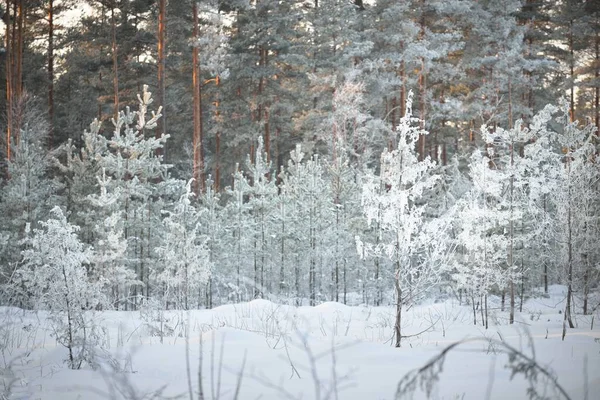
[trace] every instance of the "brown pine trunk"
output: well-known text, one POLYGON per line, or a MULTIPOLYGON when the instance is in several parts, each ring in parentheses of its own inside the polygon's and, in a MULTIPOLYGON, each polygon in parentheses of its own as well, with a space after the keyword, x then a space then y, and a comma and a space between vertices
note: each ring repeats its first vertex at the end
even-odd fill
POLYGON ((396 312, 394 328, 395 340, 395 347, 401 347, 401 341, 402 337, 401 330, 402 304, 402 291, 400 281, 400 272, 401 274, 400 266, 400 262, 396 260, 395 276, 394 281, 396 301, 396 312))
POLYGON ((399 117, 401 118, 405 116, 406 110, 406 82, 405 63, 403 60, 401 63, 400 75, 401 79, 400 102, 400 113, 399 117))
POLYGON ((488 299, 487 294, 484 295, 485 313, 485 329, 487 330, 489 326, 488 321, 488 299))
POLYGON ((54 66, 54 13, 53 0, 49 0, 48 3, 48 64, 47 68, 48 78, 48 108, 49 130, 48 144, 49 148, 53 148, 54 124, 54 66))
MULTIPOLYGON (((568 199, 567 222, 568 237, 567 242, 567 249, 568 255, 567 264, 567 284, 567 292, 566 305, 564 314, 563 331, 563 339, 564 341, 565 329, 565 323, 568 322, 570 328, 574 328, 574 325, 572 321, 571 310, 572 287, 573 277, 573 256, 572 219, 572 207, 571 203, 572 199, 570 188, 571 182, 569 177, 568 186, 569 184, 568 199)), ((570 175, 570 156, 567 161, 568 175, 570 175)))
POLYGON ((446 166, 447 164, 447 147, 446 143, 443 143, 442 146, 442 153, 441 155, 442 165, 446 166))
POLYGON ((390 115, 391 127, 392 131, 396 131, 397 124, 396 117, 397 99, 395 96, 392 98, 391 105, 390 115))
POLYGON ((270 150, 270 121, 269 108, 265 106, 264 115, 265 120, 264 125, 264 136, 265 148, 267 163, 271 161, 270 150))
POLYGON ((11 62, 12 71, 11 72, 11 93, 12 97, 11 102, 11 124, 12 140, 17 146, 19 142, 23 116, 22 114, 23 110, 21 101, 22 99, 22 72, 23 42, 24 38, 23 33, 24 15, 23 0, 15 0, 13 4, 12 39, 12 47, 8 51, 12 51, 11 62))
MULTIPOLYGON (((270 143, 271 139, 270 138, 270 131, 269 110, 269 106, 265 103, 264 110, 264 116, 265 120, 264 127, 264 143, 267 160, 269 163, 271 159, 270 143)), ((268 50, 263 47, 263 65, 266 69, 268 66, 268 50)), ((264 86, 263 89, 264 91, 264 86)))
POLYGON ((474 293, 473 291, 471 294, 471 303, 473 314, 473 322, 476 327, 477 321, 477 316, 476 312, 477 310, 474 293))
POLYGON ((13 92, 13 71, 12 62, 13 57, 12 46, 14 40, 11 34, 11 15, 10 17, 11 4, 10 0, 6 0, 6 12, 7 16, 6 21, 6 33, 5 33, 7 57, 6 58, 6 89, 7 125, 6 132, 7 160, 11 161, 12 122, 13 100, 14 99, 13 92))
MULTIPOLYGON (((15 92, 19 101, 22 94, 22 73, 23 51, 23 41, 24 39, 23 35, 24 15, 23 0, 18 0, 16 4, 17 12, 17 36, 15 37, 16 41, 17 55, 16 63, 15 86, 15 92)), ((16 133, 18 134, 18 130, 16 133)))
MULTIPOLYGON (((165 42, 166 20, 166 0, 158 0, 159 5, 158 24, 158 42, 157 46, 158 80, 158 105, 162 107, 162 116, 158 124, 155 134, 156 138, 159 138, 166 133, 166 113, 165 106, 166 108, 165 95, 165 42)), ((158 156, 164 152, 159 147, 156 152, 158 156)))
MULTIPOLYGON (((420 128, 425 130, 426 106, 425 104, 426 100, 426 85, 425 62, 423 58, 421 60, 421 72, 419 78, 420 108, 419 107, 420 113, 419 117, 420 123, 420 128)), ((424 160, 426 156, 426 142, 425 135, 421 134, 418 139, 418 146, 419 160, 424 160)))
MULTIPOLYGON (((512 123, 513 119, 512 104, 512 84, 511 79, 509 76, 508 83, 508 123, 509 129, 512 129, 513 125, 512 123)), ((512 154, 511 156, 511 161, 512 159, 512 154)))
MULTIPOLYGON (((426 107, 426 74, 425 61, 424 57, 421 57, 421 69, 419 77, 419 94, 420 98, 419 105, 420 114, 419 116, 421 129, 425 129, 426 107)), ((422 14, 419 21, 420 29, 419 39, 423 41, 425 34, 425 23, 426 23, 424 14, 425 6, 425 0, 421 0, 420 5, 422 14)), ((425 135, 420 135, 418 139, 418 146, 419 160, 424 160, 426 156, 426 140, 425 135)))
MULTIPOLYGON (((221 138, 221 134, 220 129, 217 129, 215 136, 215 192, 219 192, 220 188, 221 171, 220 168, 220 156, 221 138)), ((219 95, 220 77, 217 75, 215 79, 216 91, 215 107, 215 111, 216 123, 219 124, 220 122, 220 100, 219 95)))
POLYGON ((574 81, 575 77, 574 70, 574 50, 573 35, 572 26, 573 24, 571 20, 569 36, 568 42, 569 40, 570 64, 570 80, 571 84, 570 93, 570 121, 573 122, 575 121, 575 100, 574 91, 575 85, 574 81))
POLYGON ((114 2, 111 7, 111 44, 112 50, 113 84, 114 106, 113 112, 113 116, 117 121, 119 110, 119 91, 118 68, 118 57, 117 50, 118 50, 116 38, 116 32, 115 9, 114 2))
MULTIPOLYGON (((194 193, 198 196, 201 190, 203 193, 205 189, 205 180, 203 175, 204 169, 203 129, 202 118, 201 88, 199 58, 199 50, 197 46, 192 46, 192 70, 193 92, 193 124, 194 128, 193 133, 193 179, 194 177, 193 187, 194 193)), ((194 40, 199 37, 197 4, 194 0, 192 4, 193 22, 193 36, 194 40)))

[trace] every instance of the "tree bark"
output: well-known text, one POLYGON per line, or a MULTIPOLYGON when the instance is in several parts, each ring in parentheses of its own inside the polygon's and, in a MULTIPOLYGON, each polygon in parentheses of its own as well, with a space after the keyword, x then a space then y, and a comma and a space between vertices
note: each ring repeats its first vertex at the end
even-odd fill
POLYGON ((401 341, 402 337, 401 332, 402 305, 402 291, 400 283, 400 264, 397 260, 394 282, 396 299, 396 314, 394 327, 395 337, 395 347, 401 347, 401 341))
MULTIPOLYGON (((567 231, 568 236, 567 241, 567 271, 568 269, 567 277, 568 281, 567 288, 567 294, 563 326, 567 321, 570 328, 574 328, 571 315, 572 282, 573 276, 573 259, 572 255, 573 251, 572 234, 572 211, 571 202, 572 200, 570 188, 571 183, 569 178, 568 186, 569 184, 568 197, 567 224, 567 231)), ((568 174, 570 175, 570 157, 567 162, 568 174)), ((564 339, 564 331, 563 333, 563 341, 564 339)))
POLYGON ((570 26, 568 42, 570 55, 570 86, 571 84, 570 93, 570 121, 573 122, 575 121, 575 100, 574 91, 575 85, 574 81, 575 77, 574 70, 574 61, 575 63, 574 56, 573 27, 573 23, 571 20, 570 26))
MULTIPOLYGON (((155 134, 155 138, 159 138, 167 132, 166 123, 166 114, 165 77, 165 42, 166 20, 166 0, 158 0, 159 9, 158 20, 158 36, 157 53, 158 75, 158 105, 162 107, 162 116, 158 124, 155 134)), ((159 155, 164 153, 164 149, 157 148, 156 153, 159 155)))
MULTIPOLYGON (((204 167, 203 129, 202 113, 201 82, 199 59, 199 51, 198 46, 192 46, 192 70, 193 92, 193 124, 194 128, 193 133, 193 176, 194 180, 193 187, 194 192, 197 196, 205 190, 204 167)), ((196 40, 199 36, 197 3, 194 1, 192 6, 193 20, 193 39, 196 40)))
POLYGON ((16 72, 15 81, 16 85, 16 94, 18 99, 20 99, 23 91, 22 84, 23 80, 22 79, 23 47, 24 35, 23 37, 24 19, 24 13, 23 0, 17 0, 17 25, 18 23, 16 41, 17 49, 16 72))
POLYGON ((10 161, 12 156, 11 154, 12 128, 12 116, 14 96, 13 95, 13 53, 12 49, 14 40, 11 34, 11 18, 10 14, 11 6, 11 0, 6 0, 6 31, 5 35, 7 56, 6 59, 6 103, 7 111, 6 143, 7 149, 6 147, 7 160, 10 161))
POLYGON ((50 149, 53 147, 54 133, 54 59, 54 5, 53 0, 48 0, 48 63, 47 67, 48 79, 48 110, 49 130, 48 145, 50 149))
POLYGON ((218 74, 215 79, 216 92, 215 105, 215 115, 217 127, 217 131, 215 135, 215 192, 219 193, 220 187, 221 174, 220 163, 221 132, 219 127, 220 121, 220 99, 219 95, 220 83, 220 78, 218 74))
POLYGON ((114 103, 113 116, 116 120, 118 119, 119 109, 119 90, 118 67, 118 47, 116 39, 116 32, 115 9, 114 1, 111 6, 111 44, 112 50, 113 84, 114 103))
MULTIPOLYGON (((425 62, 423 58, 421 60, 421 72, 419 76, 419 91, 420 95, 419 110, 419 122, 421 130, 425 129, 426 107, 426 83, 425 66, 425 62)), ((420 134, 418 140, 418 147, 419 161, 425 160, 426 155, 426 142, 425 135, 420 134)))
POLYGON ((400 75, 401 80, 400 97, 400 113, 399 118, 403 118, 405 116, 406 112, 406 81, 405 64, 404 59, 402 62, 401 60, 400 75))

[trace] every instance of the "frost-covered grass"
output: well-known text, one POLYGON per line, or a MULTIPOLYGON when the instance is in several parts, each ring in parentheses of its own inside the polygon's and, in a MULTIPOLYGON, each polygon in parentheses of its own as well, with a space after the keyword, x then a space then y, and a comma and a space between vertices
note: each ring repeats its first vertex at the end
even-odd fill
MULTIPOLYGON (((2 308, 0 331, 1 368, 0 395, 10 391, 12 398, 57 399, 147 398, 152 395, 189 397, 190 389, 198 399, 198 364, 202 360, 202 386, 205 399, 231 399, 239 389, 239 399, 394 399, 399 380, 408 372, 425 364, 452 343, 470 338, 485 337, 495 340, 466 342, 447 355, 439 384, 432 397, 443 399, 484 399, 489 391, 493 399, 512 399, 527 398, 527 382, 519 375, 511 380, 511 370, 506 367, 508 360, 498 343, 502 341, 536 360, 539 365, 553 372, 572 399, 583 399, 586 389, 592 398, 600 389, 600 313, 596 310, 594 328, 590 329, 593 317, 576 314, 577 328, 568 331, 565 341, 561 341, 565 287, 551 286, 549 296, 527 300, 514 325, 508 325, 508 314, 499 310, 499 299, 490 298, 490 329, 482 328, 478 311, 478 325, 474 327, 471 307, 452 300, 412 307, 404 312, 404 335, 422 334, 404 339, 402 348, 391 347, 394 317, 392 307, 345 306, 337 303, 325 303, 315 307, 292 307, 261 300, 191 312, 145 310, 141 312, 108 311, 97 313, 96 319, 103 332, 103 349, 96 352, 96 370, 87 365, 81 370, 69 370, 66 365, 67 350, 55 342, 44 312, 28 312, 13 308, 2 308)), ((549 386, 547 396, 555 395, 549 386)), ((426 398, 422 392, 415 398, 426 398)))

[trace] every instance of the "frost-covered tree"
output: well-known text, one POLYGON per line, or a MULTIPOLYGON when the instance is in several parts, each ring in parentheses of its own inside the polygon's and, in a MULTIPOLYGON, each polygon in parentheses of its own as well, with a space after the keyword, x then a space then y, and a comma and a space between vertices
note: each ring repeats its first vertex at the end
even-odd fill
POLYGON ((92 212, 96 219, 93 229, 94 235, 94 252, 91 260, 90 275, 103 289, 106 296, 114 308, 118 309, 126 305, 132 286, 141 284, 136 279, 134 271, 127 267, 126 257, 127 243, 124 236, 124 222, 117 206, 120 194, 117 192, 109 193, 107 188, 110 184, 111 178, 104 173, 97 178, 100 189, 100 194, 88 196, 88 200, 94 208, 92 212))
POLYGON ((438 178, 430 174, 435 165, 428 157, 420 162, 416 147, 420 136, 427 133, 416 126, 418 119, 412 117, 411 108, 410 94, 407 104, 407 113, 400 121, 397 131, 397 149, 390 151, 384 151, 381 156, 381 169, 379 174, 366 177, 362 194, 362 204, 368 223, 378 222, 384 234, 383 241, 376 246, 357 238, 358 253, 384 253, 394 262, 394 280, 396 315, 394 329, 396 347, 400 347, 402 336, 402 307, 422 294, 426 286, 430 286, 439 279, 441 267, 439 261, 443 253, 441 246, 446 243, 438 237, 445 230, 438 220, 427 221, 424 217, 425 205, 421 204, 421 200, 427 190, 431 189, 438 178), (386 190, 378 190, 382 186, 386 190))
POLYGON ((519 154, 521 167, 518 173, 523 176, 519 179, 524 182, 523 193, 518 200, 518 205, 523 211, 523 217, 519 224, 519 228, 522 240, 521 259, 522 266, 521 289, 521 308, 523 302, 524 290, 523 286, 526 279, 540 277, 546 293, 548 289, 549 269, 555 266, 556 261, 552 254, 556 239, 554 233, 553 222, 555 207, 551 199, 556 191, 561 164, 556 143, 557 133, 548 127, 552 119, 552 114, 556 112, 556 107, 549 105, 529 119, 530 123, 525 126, 522 120, 516 122, 515 127, 524 133, 526 140, 519 154))
POLYGON ((531 275, 531 270, 537 261, 545 262, 530 253, 544 253, 532 249, 534 241, 544 245, 547 253, 549 243, 547 235, 540 229, 549 228, 548 222, 549 210, 545 203, 547 195, 556 189, 560 161, 555 149, 550 148, 557 135, 549 131, 548 126, 556 107, 548 106, 531 118, 528 125, 520 118, 511 129, 503 129, 499 127, 494 131, 490 131, 483 127, 482 132, 487 141, 491 169, 488 174, 501 175, 502 189, 496 199, 495 207, 491 212, 501 215, 508 244, 506 256, 506 275, 510 297, 510 323, 514 322, 515 308, 515 295, 520 285, 521 309, 523 304, 526 278, 531 275))
POLYGON ((34 229, 32 236, 25 240, 28 248, 22 252, 23 262, 17 272, 19 281, 25 289, 35 309, 45 309, 51 312, 52 327, 57 341, 68 349, 68 366, 73 369, 79 369, 84 362, 92 362, 93 356, 91 352, 100 339, 97 328, 92 320, 91 310, 104 306, 106 300, 98 283, 90 280, 86 267, 90 262, 92 255, 91 249, 80 241, 77 235, 78 227, 70 224, 59 206, 52 208, 50 220, 40 222, 41 229, 34 229))
MULTIPOLYGON (((367 299, 366 285, 370 278, 367 269, 353 250, 353 238, 356 232, 357 224, 354 222, 358 219, 363 220, 361 213, 358 193, 360 192, 356 179, 357 170, 349 166, 349 160, 345 157, 339 157, 328 165, 327 174, 331 199, 326 205, 327 216, 330 221, 329 226, 323 233, 325 247, 330 249, 325 265, 329 265, 331 280, 329 284, 332 301, 340 301, 340 290, 343 295, 342 300, 346 305, 350 280, 355 281, 351 277, 356 277, 356 282, 362 283, 363 299, 367 299)), ((358 289, 358 286, 350 285, 354 289, 358 289)))
MULTIPOLYGON (((221 198, 220 193, 215 191, 215 183, 209 175, 205 185, 206 190, 199 195, 197 206, 201 209, 200 214, 200 231, 206 238, 210 265, 219 265, 224 267, 226 262, 225 255, 227 252, 223 246, 224 236, 226 233, 223 208, 220 203, 221 198)), ((214 274, 210 273, 206 286, 206 305, 209 309, 213 307, 213 293, 215 289, 213 284, 215 280, 214 274)), ((221 288, 219 283, 230 281, 230 274, 225 273, 216 277, 217 289, 221 288)), ((216 299, 221 300, 218 294, 216 299)), ((226 272, 221 270, 218 272, 226 272)))
MULTIPOLYGON (((180 184, 168 175, 169 166, 162 161, 163 156, 156 153, 163 147, 169 135, 163 135, 158 139, 151 134, 156 127, 161 114, 160 108, 148 116, 148 107, 154 102, 146 84, 144 86, 142 94, 138 96, 138 110, 134 111, 128 107, 119 113, 117 119, 112 121, 114 128, 112 135, 106 142, 106 147, 97 158, 99 165, 110 179, 106 188, 109 194, 119 194, 114 206, 124 223, 124 239, 128 242, 126 260, 129 268, 135 271, 136 278, 143 285, 135 285, 133 295, 149 296, 153 287, 150 278, 150 272, 156 260, 152 250, 158 240, 158 231, 154 229, 160 222, 160 211, 163 207, 161 203, 170 201, 180 184)), ((100 124, 96 121, 92 126, 90 134, 101 135, 100 124)))
POLYGON ((322 261, 325 250, 321 234, 329 222, 328 217, 332 203, 332 199, 325 190, 327 183, 324 177, 324 167, 320 159, 317 155, 307 160, 299 145, 296 150, 292 152, 285 173, 282 177, 283 191, 290 199, 288 215, 293 225, 294 256, 293 264, 294 286, 298 302, 304 293, 302 281, 308 279, 307 294, 311 305, 315 305, 317 300, 321 295, 320 286, 323 282, 319 278, 322 274, 322 261))
POLYGON ((247 196, 247 183, 244 176, 237 166, 236 171, 233 177, 233 186, 226 188, 226 192, 229 197, 227 204, 223 211, 225 220, 228 221, 225 228, 228 233, 223 240, 225 246, 233 250, 226 255, 222 255, 226 260, 231 274, 236 279, 229 279, 223 283, 227 290, 229 300, 242 301, 242 299, 248 300, 253 297, 248 294, 248 286, 252 286, 249 275, 251 267, 248 258, 244 256, 251 249, 252 227, 250 223, 250 208, 245 199, 247 196))
POLYGON ((520 200, 526 196, 527 184, 522 153, 523 147, 528 140, 528 132, 519 124, 513 128, 505 129, 498 127, 494 129, 482 125, 481 132, 488 145, 490 171, 487 175, 496 174, 498 182, 502 182, 500 189, 495 197, 495 208, 493 212, 497 214, 500 229, 505 229, 505 235, 508 240, 505 269, 505 275, 508 280, 508 286, 510 301, 510 314, 509 318, 510 324, 514 323, 515 313, 515 302, 516 286, 523 273, 523 265, 519 266, 518 260, 520 255, 522 265, 522 254, 517 254, 523 251, 524 241, 523 229, 518 229, 522 223, 525 211, 521 205, 524 203, 520 200))
POLYGON ((208 280, 211 268, 206 237, 199 234, 200 212, 191 204, 190 199, 193 195, 190 180, 173 211, 163 211, 166 215, 162 222, 162 243, 154 248, 159 257, 157 263, 163 267, 155 272, 155 277, 158 288, 163 290, 161 294, 165 308, 188 309, 201 304, 200 291, 208 280))
POLYGON ((45 148, 45 142, 47 138, 48 128, 46 123, 30 103, 24 101, 23 120, 18 137, 14 137, 10 144, 12 155, 7 161, 7 175, 0 183, 0 205, 3 211, 0 216, 0 233, 9 237, 6 243, 5 258, 0 260, 0 282, 9 277, 22 249, 21 240, 24 236, 27 224, 34 226, 38 221, 46 218, 50 209, 59 199, 55 195, 59 186, 57 182, 50 177, 51 161, 51 156, 45 148))
POLYGON ((506 261, 507 239, 504 232, 504 213, 498 212, 496 206, 502 193, 504 176, 496 170, 490 168, 490 159, 478 151, 473 154, 470 161, 470 175, 473 185, 464 197, 458 201, 456 219, 458 232, 456 239, 458 248, 456 268, 453 278, 458 290, 464 290, 471 299, 473 311, 474 324, 477 324, 476 307, 476 302, 481 302, 482 316, 482 322, 487 328, 487 296, 493 287, 503 289, 506 283, 506 278, 503 267, 506 261))
POLYGON ((365 112, 364 85, 359 79, 357 70, 350 70, 335 89, 332 100, 333 109, 322 125, 322 135, 328 146, 328 156, 324 164, 323 177, 328 183, 330 199, 323 199, 323 216, 328 221, 326 229, 320 237, 322 247, 330 250, 325 252, 325 266, 329 266, 331 279, 328 285, 332 300, 339 301, 340 290, 343 290, 343 303, 347 302, 348 280, 359 283, 351 289, 362 289, 363 297, 366 303, 367 283, 370 279, 368 269, 352 250, 356 228, 359 224, 353 223, 358 219, 364 220, 361 215, 358 182, 357 177, 362 169, 373 161, 371 156, 375 149, 383 149, 386 145, 386 134, 381 134, 385 129, 382 123, 365 112))
POLYGON ((589 124, 581 129, 576 122, 571 122, 567 104, 563 104, 562 113, 557 119, 562 125, 564 132, 558 136, 558 142, 563 150, 562 163, 558 179, 558 183, 554 198, 557 210, 555 227, 557 231, 559 257, 564 266, 564 274, 567 287, 567 296, 563 322, 573 329, 572 310, 572 297, 576 287, 582 287, 586 298, 589 291, 591 279, 598 276, 597 265, 599 259, 597 242, 599 229, 598 210, 598 183, 600 179, 600 172, 596 158, 594 140, 596 136, 595 126, 589 124))
POLYGON ((163 147, 168 136, 156 138, 151 133, 160 117, 160 111, 149 114, 148 108, 154 102, 146 84, 138 98, 138 109, 134 111, 127 107, 112 122, 114 129, 109 137, 103 131, 103 124, 96 119, 83 134, 80 150, 70 142, 61 148, 54 160, 63 186, 62 192, 71 222, 81 226, 80 238, 85 242, 92 245, 97 251, 91 262, 90 270, 94 278, 101 282, 114 307, 126 309, 136 302, 136 295, 150 295, 153 285, 149 276, 157 257, 152 249, 158 241, 161 210, 166 204, 177 201, 182 184, 168 176, 169 167, 156 152, 163 147))
MULTIPOLYGON (((272 172, 271 164, 268 160, 268 154, 264 152, 263 141, 260 136, 255 154, 250 155, 247 160, 248 178, 241 181, 249 198, 248 205, 251 211, 253 231, 253 248, 254 298, 264 297, 267 290, 265 275, 272 276, 273 270, 272 257, 269 256, 269 239, 272 227, 272 214, 275 210, 274 204, 277 191, 275 180, 270 177, 272 172)), ((267 284, 271 286, 270 279, 267 284)))
POLYGON ((87 243, 92 243, 95 234, 94 228, 97 218, 89 209, 90 204, 89 196, 97 194, 98 177, 102 175, 101 167, 99 161, 107 150, 106 138, 99 133, 100 124, 94 120, 88 129, 84 130, 81 140, 81 146, 77 147, 70 139, 56 150, 53 159, 53 165, 58 169, 57 179, 61 184, 60 190, 69 222, 81 227, 80 238, 87 243))

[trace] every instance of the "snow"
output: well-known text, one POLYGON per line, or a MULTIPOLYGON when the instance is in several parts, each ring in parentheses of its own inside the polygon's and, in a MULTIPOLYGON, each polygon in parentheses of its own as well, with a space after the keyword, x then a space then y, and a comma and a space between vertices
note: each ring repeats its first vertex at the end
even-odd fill
MULTIPOLYGON (((399 380, 411 370, 421 367, 448 345, 460 340, 485 337, 503 341, 531 357, 530 339, 533 344, 537 363, 552 371, 573 399, 584 398, 586 383, 590 394, 600 391, 600 312, 596 311, 594 328, 590 329, 592 316, 576 315, 577 328, 568 330, 564 343, 561 338, 565 292, 565 286, 550 286, 548 295, 527 300, 514 325, 508 325, 508 312, 499 311, 500 299, 490 296, 490 330, 474 324, 470 305, 459 305, 455 298, 436 303, 431 301, 404 311, 404 335, 426 331, 420 335, 404 339, 399 349, 390 346, 395 311, 390 307, 346 306, 332 301, 315 307, 279 305, 266 300, 220 306, 212 310, 183 311, 164 311, 164 321, 171 329, 171 334, 162 338, 150 335, 161 325, 138 311, 106 311, 97 313, 96 318, 104 333, 105 352, 98 352, 101 368, 95 369, 69 370, 64 362, 68 352, 54 341, 44 311, 32 312, 6 307, 0 309, 1 334, 4 361, 11 364, 11 370, 0 370, 5 383, 13 381, 13 398, 57 399, 135 398, 118 392, 132 389, 139 398, 161 390, 163 396, 188 395, 186 356, 189 360, 192 390, 196 393, 200 350, 202 344, 203 392, 206 399, 233 399, 245 357, 239 399, 281 399, 288 398, 317 399, 394 399, 399 380), (185 327, 189 327, 189 339, 186 346, 185 327)), ((468 342, 447 354, 439 385, 431 397, 441 399, 484 399, 489 389, 492 399, 527 399, 527 383, 519 374, 513 378, 500 347, 484 340, 468 342)), ((427 398, 420 391, 414 398, 427 398)))

